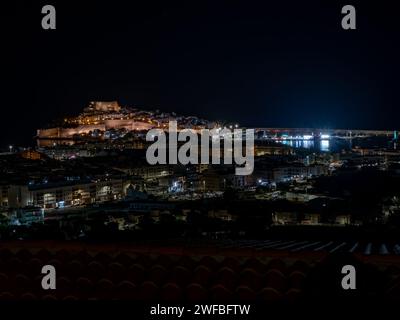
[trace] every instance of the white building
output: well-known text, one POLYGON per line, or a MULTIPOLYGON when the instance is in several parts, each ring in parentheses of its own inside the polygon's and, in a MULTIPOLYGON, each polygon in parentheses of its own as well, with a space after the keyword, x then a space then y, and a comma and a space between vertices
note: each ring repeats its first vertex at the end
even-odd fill
POLYGON ((108 180, 86 181, 67 181, 56 184, 52 183, 36 185, 11 185, 9 189, 8 200, 8 206, 12 208, 20 208, 28 206, 34 206, 46 209, 60 208, 83 205, 121 199, 126 195, 126 190, 129 186, 129 182, 122 179, 110 179, 108 180))

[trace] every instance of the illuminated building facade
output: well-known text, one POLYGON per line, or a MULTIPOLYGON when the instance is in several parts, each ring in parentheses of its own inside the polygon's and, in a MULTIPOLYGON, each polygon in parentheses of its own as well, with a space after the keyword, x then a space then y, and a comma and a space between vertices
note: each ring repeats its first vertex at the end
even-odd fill
POLYGON ((8 196, 9 186, 7 185, 0 185, 0 206, 4 207, 8 207, 8 196))
POLYGON ((129 186, 129 182, 119 179, 110 179, 102 181, 94 181, 64 182, 56 184, 24 185, 11 185, 9 191, 8 206, 12 208, 20 208, 28 206, 40 207, 44 209, 50 209, 84 205, 122 199, 126 194, 126 190, 129 186))

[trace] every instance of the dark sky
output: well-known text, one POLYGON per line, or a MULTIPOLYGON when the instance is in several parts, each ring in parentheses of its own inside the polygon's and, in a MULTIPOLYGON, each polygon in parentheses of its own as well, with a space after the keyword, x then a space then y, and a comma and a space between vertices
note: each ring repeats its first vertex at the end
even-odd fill
POLYGON ((285 1, 164 1, 159 3, 152 1, 34 1, 30 0, 1 5, 1 108, 0 145, 17 144, 32 144, 35 130, 55 118, 78 113, 91 100, 118 100, 122 104, 176 112, 187 115, 196 115, 214 120, 238 121, 247 126, 356 128, 399 129, 400 18, 393 1, 375 1, 369 5, 366 1, 285 1), (57 30, 49 31, 41 29, 41 6, 52 3, 57 9, 57 30), (357 12, 357 30, 344 31, 341 27, 341 7, 347 4, 355 5, 357 12))

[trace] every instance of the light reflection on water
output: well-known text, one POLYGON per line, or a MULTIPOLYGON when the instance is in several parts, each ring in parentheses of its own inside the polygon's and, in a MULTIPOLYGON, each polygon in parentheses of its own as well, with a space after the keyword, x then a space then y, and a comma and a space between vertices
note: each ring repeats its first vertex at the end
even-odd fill
POLYGON ((330 144, 329 140, 321 140, 320 143, 320 150, 323 151, 330 151, 330 144))
POLYGON ((315 149, 326 152, 330 151, 330 140, 321 140, 317 141, 311 140, 284 140, 280 143, 296 148, 315 149))
POLYGON ((394 149, 395 147, 393 142, 387 137, 368 137, 361 139, 342 139, 332 138, 328 140, 324 139, 318 140, 283 140, 278 142, 296 148, 312 149, 317 150, 321 152, 340 152, 343 150, 350 150, 353 148, 387 148, 394 149))

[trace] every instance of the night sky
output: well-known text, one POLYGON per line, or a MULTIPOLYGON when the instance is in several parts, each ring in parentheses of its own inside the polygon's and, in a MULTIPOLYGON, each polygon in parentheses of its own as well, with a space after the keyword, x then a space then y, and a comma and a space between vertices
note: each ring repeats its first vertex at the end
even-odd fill
POLYGON ((176 2, 132 1, 34 1, 30 0, 1 5, 1 109, 0 146, 12 144, 33 145, 34 132, 54 118, 77 114, 92 100, 118 100, 121 104, 175 112, 186 115, 196 115, 213 120, 237 121, 248 126, 350 128, 377 129, 399 129, 400 19, 393 1, 375 1, 369 4, 364 1, 191 1, 176 2), (41 6, 52 3, 57 9, 57 30, 41 30, 41 6), (341 27, 341 7, 347 4, 355 5, 357 12, 357 30, 344 31, 341 27))

